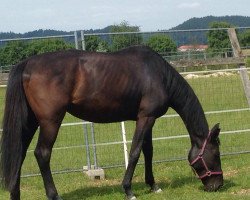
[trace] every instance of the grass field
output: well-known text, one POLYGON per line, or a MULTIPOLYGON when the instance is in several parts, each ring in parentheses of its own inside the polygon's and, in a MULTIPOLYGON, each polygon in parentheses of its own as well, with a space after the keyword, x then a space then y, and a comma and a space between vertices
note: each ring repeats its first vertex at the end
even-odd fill
MULTIPOLYGON (((143 165, 138 165, 133 180, 133 189, 139 200, 189 200, 198 200, 202 199, 219 200, 246 200, 250 199, 250 158, 249 154, 241 154, 243 155, 228 156, 222 157, 222 165, 224 172, 224 187, 219 191, 215 193, 210 193, 204 192, 201 182, 195 178, 191 170, 186 161, 168 162, 154 165, 155 178, 163 190, 163 192, 159 194, 153 194, 149 192, 149 188, 144 183, 143 165)), ((84 174, 77 172, 79 173, 60 174, 54 175, 54 179, 60 194, 64 200, 82 200, 86 199, 91 200, 113 200, 124 199, 124 195, 121 186, 122 177, 124 172, 124 168, 113 168, 105 171, 107 179, 103 180, 90 181, 84 174)), ((24 200, 41 200, 46 199, 42 181, 42 177, 38 177, 22 178, 21 197, 24 200)), ((8 193, 4 191, 0 190, 0 199, 4 200, 8 200, 8 193)))
MULTIPOLYGON (((186 161, 172 162, 163 163, 154 165, 156 178, 164 190, 162 194, 149 194, 143 182, 143 166, 138 166, 134 179, 134 189, 139 199, 249 199, 250 187, 250 157, 248 153, 234 156, 226 156, 222 158, 222 162, 226 180, 224 189, 216 193, 206 193, 202 191, 201 183, 194 178, 186 161)), ((205 78, 188 79, 188 80, 198 96, 205 111, 215 111, 230 110, 248 108, 247 102, 239 75, 233 72, 230 76, 224 76, 205 78)), ((75 173, 54 175, 59 191, 64 199, 121 199, 124 197, 120 186, 124 170, 123 168, 106 169, 106 180, 93 182, 80 173, 75 173)), ((80 170, 86 163, 86 155, 82 125, 78 126, 71 126, 61 127, 60 132, 53 151, 51 164, 53 171, 70 170, 80 170)), ((250 151, 250 110, 244 111, 224 112, 220 113, 208 114, 207 117, 210 127, 220 121, 222 132, 242 130, 249 130, 231 134, 221 134, 221 153, 231 153, 245 151, 250 151)), ((169 160, 181 158, 186 158, 190 146, 190 142, 189 138, 181 138, 172 140, 160 140, 154 141, 154 160, 158 161, 163 160, 169 160)), ((154 138, 188 134, 179 116, 170 118, 159 118, 153 129, 154 138)), ((123 147, 120 143, 115 145, 109 145, 97 146, 98 162, 100 166, 105 167, 124 164, 123 151, 123 147)), ((113 124, 95 124, 95 135, 97 144, 120 141, 122 140, 120 126, 118 122, 113 124)), ((45 199, 43 186, 41 177, 22 178, 22 199, 45 199)), ((32 151, 35 147, 38 133, 36 134, 30 146, 23 168, 22 175, 36 173, 40 173, 32 151)), ((127 139, 131 140, 134 129, 134 122, 126 122, 127 139)), ((63 123, 81 121, 67 114, 63 123)), ((6 192, 0 190, 0 199, 7 199, 8 195, 6 192)), ((4 95, 6 89, 0 89, 0 96, 4 95)), ((168 114, 176 114, 173 110, 169 109, 168 114)), ((0 97, 0 105, 3 105, 3 99, 0 97)), ((2 118, 2 112, 0 112, 0 118, 2 118)))

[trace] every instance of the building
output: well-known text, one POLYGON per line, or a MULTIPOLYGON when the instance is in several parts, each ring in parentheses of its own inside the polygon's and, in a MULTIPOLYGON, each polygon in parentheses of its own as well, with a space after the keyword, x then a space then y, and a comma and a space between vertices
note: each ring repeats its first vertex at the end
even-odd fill
POLYGON ((208 45, 183 45, 179 47, 178 46, 178 51, 180 52, 195 51, 201 52, 206 50, 208 47, 208 45))

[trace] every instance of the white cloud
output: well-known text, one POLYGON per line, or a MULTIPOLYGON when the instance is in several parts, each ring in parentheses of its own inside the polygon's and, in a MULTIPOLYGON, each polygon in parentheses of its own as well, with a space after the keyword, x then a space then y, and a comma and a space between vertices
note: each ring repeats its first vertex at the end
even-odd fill
POLYGON ((185 8, 189 9, 193 9, 197 8, 201 6, 201 4, 197 2, 193 2, 191 3, 182 3, 177 6, 179 8, 180 8, 184 9, 182 8, 187 9, 185 8))

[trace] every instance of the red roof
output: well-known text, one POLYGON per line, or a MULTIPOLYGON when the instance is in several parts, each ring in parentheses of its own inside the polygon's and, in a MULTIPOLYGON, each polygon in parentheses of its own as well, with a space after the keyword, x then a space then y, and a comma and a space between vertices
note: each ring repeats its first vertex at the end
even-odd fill
POLYGON ((179 47, 178 50, 181 51, 195 50, 196 51, 203 51, 207 49, 208 47, 208 45, 183 45, 179 47))

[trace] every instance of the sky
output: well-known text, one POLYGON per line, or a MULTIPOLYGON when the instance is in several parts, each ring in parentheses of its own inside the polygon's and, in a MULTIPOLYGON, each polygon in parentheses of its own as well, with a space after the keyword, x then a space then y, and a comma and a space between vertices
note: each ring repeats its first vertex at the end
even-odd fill
POLYGON ((169 0, 84 0, 0 0, 0 32, 11 32, 22 33, 40 29, 50 29, 68 31, 79 30, 98 29, 103 28, 109 25, 119 24, 123 21, 127 21, 131 25, 135 25, 139 26, 141 31, 153 31, 169 29, 176 26, 193 17, 204 17, 210 15, 216 16, 235 15, 250 16, 250 0, 169 0))

